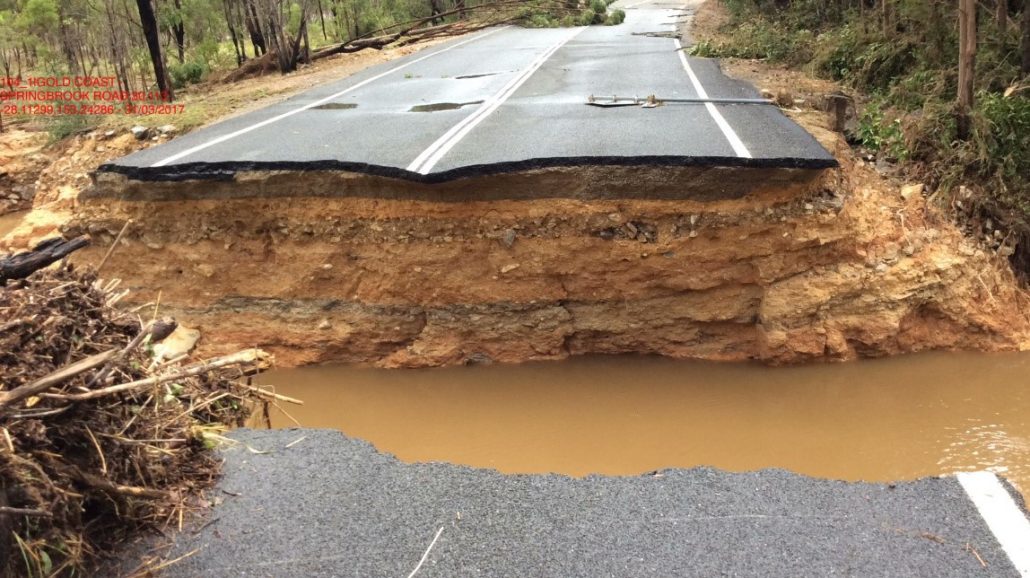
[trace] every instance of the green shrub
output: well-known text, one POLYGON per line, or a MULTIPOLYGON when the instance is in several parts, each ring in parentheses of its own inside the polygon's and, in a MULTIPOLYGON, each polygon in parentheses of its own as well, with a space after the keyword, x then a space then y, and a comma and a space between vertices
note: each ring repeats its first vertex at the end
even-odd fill
POLYGON ((182 88, 189 84, 194 84, 200 82, 207 71, 207 66, 200 62, 193 61, 185 63, 169 65, 169 73, 171 77, 174 88, 182 88))
POLYGON ((577 25, 582 26, 589 26, 595 23, 594 19, 598 15, 591 10, 587 9, 580 12, 579 16, 577 18, 577 25))
POLYGON ((626 15, 625 11, 618 9, 609 13, 605 22, 606 25, 618 25, 623 23, 625 19, 626 15))
POLYGON ((896 0, 893 27, 886 30, 877 13, 861 7, 858 1, 830 2, 819 0, 721 0, 731 14, 718 42, 702 41, 690 48, 693 55, 768 59, 803 68, 843 83, 859 95, 870 95, 873 101, 861 111, 852 141, 894 159, 916 161, 904 167, 916 178, 943 192, 942 199, 957 185, 977 183, 980 196, 969 203, 986 209, 1014 231, 1024 231, 1017 265, 1030 277, 1030 99, 1021 70, 1019 27, 1010 25, 1004 33, 999 30, 990 3, 978 3, 980 35, 974 80, 977 93, 968 139, 959 139, 956 110, 958 45, 955 4, 914 0, 896 0))
POLYGON ((1030 98, 1014 95, 1007 97, 1003 95, 982 92, 977 95, 977 109, 982 116, 981 131, 987 157, 997 164, 1007 178, 1026 180, 1030 173, 1030 98))
POLYGON ((816 40, 816 47, 813 62, 816 71, 837 81, 846 79, 856 68, 856 55, 858 51, 858 36, 850 25, 846 25, 837 30, 832 30, 819 35, 816 40))
MULTIPOLYGON (((55 142, 77 133, 85 131, 91 128, 95 125, 97 117, 90 115, 81 115, 77 114, 67 115, 62 114, 45 117, 46 128, 51 141, 55 142)), ((62 109, 67 104, 76 104, 58 101, 53 103, 56 109, 62 109)))
POLYGON ((689 55, 698 57, 711 58, 723 56, 727 56, 727 50, 720 46, 718 46, 707 40, 702 40, 692 45, 689 50, 689 55))
POLYGON ((906 160, 909 156, 900 119, 885 117, 881 101, 873 101, 866 106, 859 118, 855 136, 859 143, 869 149, 881 152, 894 160, 906 160))
POLYGON ((553 28, 559 26, 559 21, 552 16, 548 14, 540 12, 536 12, 531 14, 522 21, 523 26, 530 28, 553 28))

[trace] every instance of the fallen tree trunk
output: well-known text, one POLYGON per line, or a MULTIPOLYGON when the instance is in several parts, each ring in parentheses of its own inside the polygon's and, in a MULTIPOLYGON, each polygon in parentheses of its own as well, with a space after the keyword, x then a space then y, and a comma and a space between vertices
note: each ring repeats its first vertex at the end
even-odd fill
MULTIPOLYGON (((456 8, 426 17, 404 22, 311 52, 310 62, 334 55, 352 53, 368 49, 380 50, 391 45, 404 46, 427 40, 470 33, 494 26, 512 24, 524 18, 527 7, 525 0, 497 0, 474 6, 467 6, 459 2, 456 8), (441 24, 437 23, 449 17, 457 17, 457 21, 441 24), (469 17, 474 14, 480 16, 474 20, 469 17)), ((243 62, 239 68, 223 77, 220 82, 229 83, 275 71, 283 72, 276 50, 270 49, 264 56, 243 62)), ((536 8, 549 8, 553 13, 574 14, 579 10, 558 0, 547 2, 535 2, 536 8)))
POLYGON ((31 250, 0 259, 0 286, 5 285, 8 280, 26 278, 34 272, 60 260, 75 251, 88 245, 90 239, 86 236, 81 236, 70 240, 55 238, 44 240, 31 250))

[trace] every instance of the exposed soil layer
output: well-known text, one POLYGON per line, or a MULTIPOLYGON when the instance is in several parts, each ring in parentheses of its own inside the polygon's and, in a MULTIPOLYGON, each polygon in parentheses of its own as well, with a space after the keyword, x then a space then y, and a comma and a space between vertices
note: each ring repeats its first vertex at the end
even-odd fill
POLYGON ((162 310, 205 332, 201 347, 212 353, 256 345, 273 351, 282 365, 339 361, 398 367, 556 359, 578 354, 635 352, 720 360, 757 359, 775 363, 874 356, 930 349, 1013 350, 1030 346, 1025 299, 1003 264, 967 243, 954 228, 933 218, 920 195, 901 196, 867 168, 853 165, 846 145, 830 133, 807 126, 843 163, 837 170, 674 167, 566 167, 465 179, 434 185, 334 171, 240 173, 225 181, 144 182, 102 172, 93 191, 81 198, 76 218, 65 227, 68 233, 90 232, 96 244, 78 258, 98 260, 127 219, 133 220, 104 275, 121 277, 138 298, 161 299, 162 310))

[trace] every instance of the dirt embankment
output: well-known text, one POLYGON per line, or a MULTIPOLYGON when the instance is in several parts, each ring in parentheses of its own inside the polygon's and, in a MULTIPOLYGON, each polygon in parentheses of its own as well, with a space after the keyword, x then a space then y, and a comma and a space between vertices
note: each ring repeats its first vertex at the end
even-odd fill
POLYGON ((720 360, 758 359, 776 363, 875 356, 937 348, 1008 350, 1030 346, 1026 301, 1007 269, 929 213, 921 196, 886 186, 871 168, 855 165, 845 144, 830 132, 809 126, 843 162, 840 171, 772 171, 756 169, 570 168, 463 180, 432 186, 343 173, 275 173, 240 175, 235 183, 141 183, 106 174, 67 230, 92 233, 100 242, 82 258, 97 259, 127 219, 133 220, 107 272, 161 303, 163 310, 204 331, 202 346, 212 353, 247 346, 269 348, 284 365, 336 361, 402 367, 562 358, 574 354, 635 352, 720 360), (639 199, 644 190, 656 200, 639 199))

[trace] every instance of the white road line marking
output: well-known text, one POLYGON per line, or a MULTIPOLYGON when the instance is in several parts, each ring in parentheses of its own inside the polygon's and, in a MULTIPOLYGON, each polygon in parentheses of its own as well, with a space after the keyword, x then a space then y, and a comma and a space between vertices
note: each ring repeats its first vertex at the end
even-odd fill
POLYGON ((639 6, 648 2, 652 0, 642 0, 642 1, 631 4, 624 7, 626 9, 633 8, 639 6))
MULTIPOLYGON (((726 137, 737 156, 741 158, 752 158, 751 154, 739 137, 718 110, 714 104, 709 102, 704 104, 711 116, 726 137)), ((700 99, 707 99, 708 95, 693 70, 682 49, 681 41, 677 38, 674 42, 678 56, 696 91, 700 99)))
POLYGON ((382 73, 358 83, 346 89, 319 100, 239 130, 213 139, 205 143, 173 155, 154 163, 151 167, 161 167, 202 150, 287 118, 293 115, 326 103, 400 70, 425 60, 472 42, 479 40, 509 27, 505 26, 487 32, 400 65, 382 73))
POLYGON ((409 574, 407 578, 413 578, 418 572, 425 562, 430 552, 436 543, 443 531, 444 531, 444 527, 441 527, 436 533, 432 541, 429 545, 425 551, 422 557, 413 571, 409 574))
POLYGON ((990 472, 956 473, 956 478, 972 501, 1012 563, 1023 578, 1030 578, 1030 523, 998 479, 996 475, 990 472))
POLYGON ((556 51, 583 31, 586 27, 581 27, 551 47, 531 63, 529 67, 506 84, 500 91, 489 98, 474 112, 449 130, 426 149, 407 167, 408 171, 417 172, 424 175, 429 173, 444 155, 449 151, 476 126, 492 113, 523 85, 556 51))

